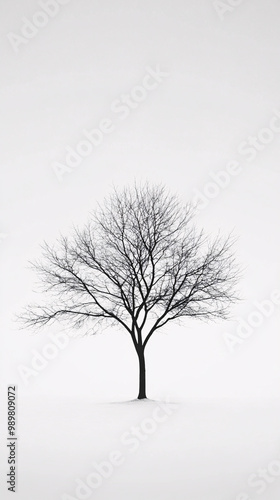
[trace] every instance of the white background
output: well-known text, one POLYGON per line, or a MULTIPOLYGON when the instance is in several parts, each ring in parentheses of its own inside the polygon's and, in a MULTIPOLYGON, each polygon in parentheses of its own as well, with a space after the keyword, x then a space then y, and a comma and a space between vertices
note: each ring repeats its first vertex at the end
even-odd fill
MULTIPOLYGON (((108 402, 134 399, 137 394, 138 366, 132 343, 125 333, 109 328, 101 335, 73 339, 66 348, 26 385, 19 373, 19 365, 32 366, 32 349, 41 352, 49 339, 49 334, 62 331, 58 324, 35 335, 19 328, 13 317, 29 302, 43 298, 34 292, 36 278, 27 263, 40 256, 40 245, 44 240, 53 243, 61 232, 68 234, 73 224, 82 226, 92 209, 116 186, 130 185, 134 182, 161 182, 186 202, 205 190, 213 172, 224 170, 229 161, 238 160, 241 171, 196 215, 197 225, 210 234, 233 232, 237 238, 236 255, 244 271, 240 283, 241 301, 232 309, 232 320, 212 324, 186 320, 179 326, 170 324, 152 339, 147 349, 147 370, 148 396, 157 399, 168 396, 173 400, 188 401, 192 398, 232 398, 261 399, 260 406, 272 405, 267 399, 280 397, 280 363, 279 306, 239 345, 230 352, 225 340, 225 333, 236 334, 239 318, 247 321, 250 313, 256 310, 255 302, 268 299, 273 290, 279 289, 279 214, 280 143, 279 132, 251 162, 238 152, 239 145, 268 125, 276 109, 280 112, 279 69, 280 41, 279 22, 280 6, 277 0, 248 0, 220 15, 212 0, 163 0, 71 1, 32 38, 14 50, 7 36, 11 32, 19 35, 26 18, 30 19, 41 8, 34 0, 0 2, 2 75, 1 80, 1 248, 1 405, 5 412, 7 384, 17 384, 20 398, 19 425, 38 424, 29 417, 36 401, 42 401, 42 408, 54 408, 53 398, 60 402, 69 396, 72 401, 108 402), (115 130, 75 169, 59 182, 53 170, 53 161, 64 161, 66 147, 74 148, 83 137, 83 128, 94 128, 108 116, 114 120, 115 130), (158 66, 170 75, 123 121, 111 111, 112 102, 141 83, 149 68, 158 66)), ((53 489, 34 492, 30 483, 18 493, 20 500, 60 498, 60 487, 53 482, 53 489)), ((176 498, 200 499, 199 494, 184 483, 176 498)), ((234 491, 215 490, 212 498, 234 498, 234 491)), ((44 440, 39 447, 36 440, 39 457, 44 455, 44 440)), ((209 488, 203 495, 204 500, 212 500, 209 488)), ((132 493, 124 490, 121 498, 131 498, 132 493)), ((5 415, 0 427, 5 435, 5 415)), ((275 489, 268 498, 279 498, 275 489)), ((6 471, 5 455, 0 465, 6 471)), ((197 475, 203 477, 203 469, 197 468, 197 475)), ((256 431, 265 443, 265 435, 256 431)))

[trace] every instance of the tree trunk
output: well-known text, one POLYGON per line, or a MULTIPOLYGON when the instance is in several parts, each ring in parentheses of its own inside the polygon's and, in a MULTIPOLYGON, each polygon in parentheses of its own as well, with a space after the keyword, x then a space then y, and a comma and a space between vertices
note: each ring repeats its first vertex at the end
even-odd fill
POLYGON ((138 352, 139 366, 139 390, 138 399, 146 399, 146 374, 145 361, 144 352, 143 348, 140 348, 138 352))

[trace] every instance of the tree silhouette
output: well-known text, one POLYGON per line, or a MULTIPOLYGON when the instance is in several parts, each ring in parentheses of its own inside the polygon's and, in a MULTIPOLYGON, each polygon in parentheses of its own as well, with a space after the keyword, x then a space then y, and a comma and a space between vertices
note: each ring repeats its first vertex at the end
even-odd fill
POLYGON ((54 247, 44 244, 42 261, 33 264, 39 275, 44 291, 48 293, 50 300, 48 305, 29 306, 22 317, 26 326, 31 327, 46 325, 54 320, 67 320, 75 328, 90 322, 93 333, 100 327, 100 323, 107 320, 125 329, 131 338, 139 360, 139 390, 138 399, 146 398, 145 350, 152 335, 169 322, 185 317, 207 319, 227 317, 229 306, 235 299, 234 290, 237 277, 236 268, 231 250, 232 243, 229 238, 224 240, 219 237, 212 242, 193 227, 193 211, 190 205, 182 206, 177 197, 169 194, 164 187, 146 185, 114 192, 92 215, 88 224, 81 230, 75 229, 71 237, 61 237, 54 247))

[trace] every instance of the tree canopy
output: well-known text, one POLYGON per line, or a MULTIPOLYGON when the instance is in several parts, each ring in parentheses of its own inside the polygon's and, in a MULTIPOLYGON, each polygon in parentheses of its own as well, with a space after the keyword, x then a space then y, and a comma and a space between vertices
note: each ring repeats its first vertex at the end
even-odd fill
POLYGON ((34 264, 42 286, 48 300, 45 304, 28 306, 23 317, 25 324, 32 327, 45 325, 55 320, 68 321, 71 326, 79 327, 86 324, 93 333, 100 330, 104 321, 123 327, 130 335, 140 360, 144 364, 144 350, 149 340, 154 333, 168 323, 186 317, 205 319, 226 318, 230 305, 235 299, 234 291, 237 278, 237 274, 230 237, 211 240, 194 227, 194 211, 191 205, 183 205, 177 197, 169 194, 163 186, 151 186, 147 185, 113 192, 92 214, 88 223, 81 229, 75 229, 69 237, 63 236, 54 245, 44 244, 42 259, 34 264))

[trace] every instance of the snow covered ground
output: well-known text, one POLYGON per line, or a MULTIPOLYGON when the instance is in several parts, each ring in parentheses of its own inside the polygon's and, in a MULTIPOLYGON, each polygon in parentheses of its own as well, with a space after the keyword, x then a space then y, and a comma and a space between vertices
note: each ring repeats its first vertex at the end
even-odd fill
MULTIPOLYGON (((280 401, 268 399, 250 401, 246 400, 204 399, 173 403, 161 403, 151 400, 114 403, 96 403, 87 399, 55 398, 40 397, 20 400, 18 411, 20 418, 18 429, 18 500, 51 500, 88 499, 105 500, 253 500, 259 498, 266 500, 280 500, 280 401)), ((3 484, 1 499, 12 498, 3 484)))

